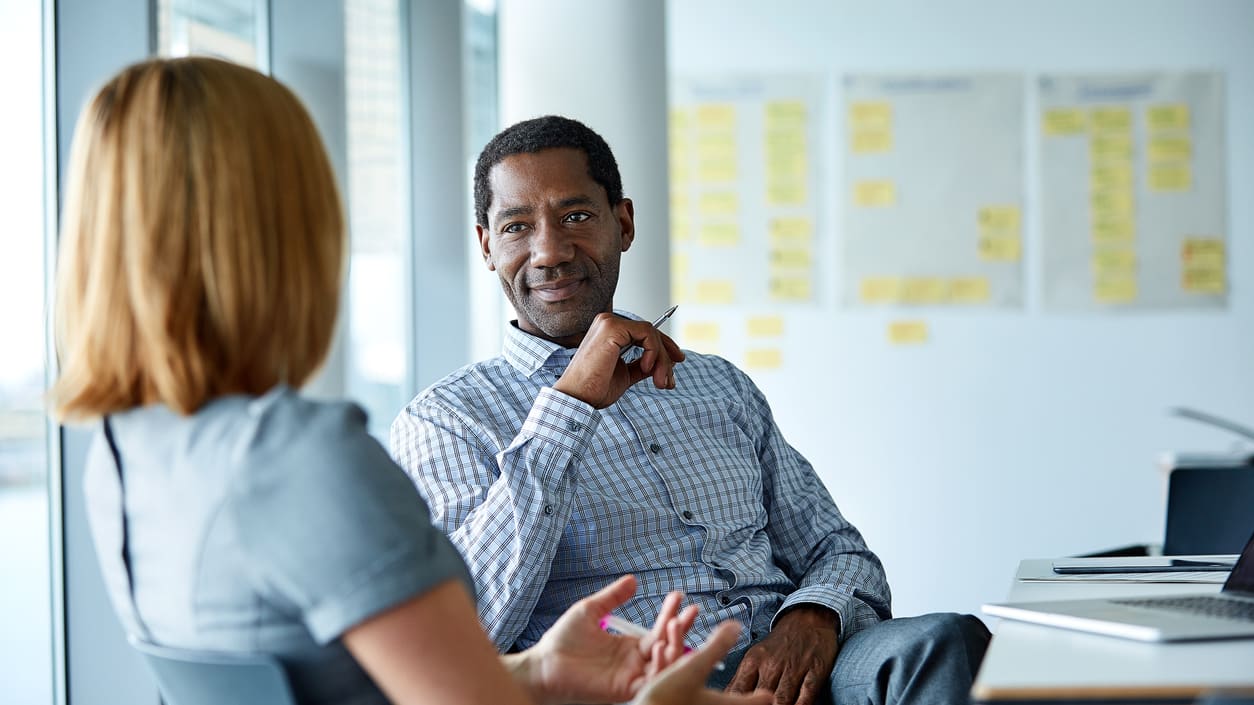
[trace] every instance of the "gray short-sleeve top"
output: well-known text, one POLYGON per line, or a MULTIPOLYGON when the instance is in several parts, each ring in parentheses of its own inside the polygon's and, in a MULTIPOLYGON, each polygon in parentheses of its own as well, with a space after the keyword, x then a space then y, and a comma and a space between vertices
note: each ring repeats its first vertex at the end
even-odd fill
POLYGON ((90 448, 85 479, 89 521, 108 592, 126 630, 158 643, 181 648, 274 654, 285 664, 300 702, 365 704, 387 702, 339 641, 344 631, 368 618, 454 578, 474 589, 462 559, 445 535, 432 526, 426 506, 410 480, 367 431, 365 413, 353 403, 307 400, 285 386, 260 397, 235 396, 216 399, 191 416, 183 417, 162 406, 142 407, 109 417, 124 471, 128 542, 134 589, 133 604, 122 559, 122 490, 109 446, 99 431, 90 448))

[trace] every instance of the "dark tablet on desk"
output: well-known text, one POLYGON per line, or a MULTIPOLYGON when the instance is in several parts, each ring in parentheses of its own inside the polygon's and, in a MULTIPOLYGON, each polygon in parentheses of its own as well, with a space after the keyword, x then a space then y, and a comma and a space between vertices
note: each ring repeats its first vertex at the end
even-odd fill
POLYGON ((1229 571, 1234 567, 1236 555, 1232 556, 1200 556, 1185 558, 1164 556, 1159 557, 1080 558, 1055 560, 1052 565, 1055 573, 1062 574, 1142 573, 1217 571, 1229 571))

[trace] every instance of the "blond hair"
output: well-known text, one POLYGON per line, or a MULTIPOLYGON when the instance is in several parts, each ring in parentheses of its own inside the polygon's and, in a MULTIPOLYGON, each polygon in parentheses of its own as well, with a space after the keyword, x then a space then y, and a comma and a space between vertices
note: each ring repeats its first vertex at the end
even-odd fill
POLYGON ((255 71, 212 58, 150 60, 125 69, 104 86, 85 109, 75 130, 57 274, 56 337, 62 372, 51 393, 59 418, 84 420, 156 402, 189 415, 214 398, 229 394, 260 394, 280 383, 301 386, 324 361, 334 329, 346 247, 342 210, 328 158, 308 113, 287 87, 255 71))

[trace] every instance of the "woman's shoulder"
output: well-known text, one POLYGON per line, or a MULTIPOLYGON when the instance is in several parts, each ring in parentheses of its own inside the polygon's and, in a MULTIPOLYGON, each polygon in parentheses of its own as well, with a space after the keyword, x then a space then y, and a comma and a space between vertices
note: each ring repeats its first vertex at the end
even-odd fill
POLYGON ((239 490, 281 482, 303 482, 313 480, 335 484, 334 479, 350 475, 353 483, 367 482, 376 475, 391 476, 394 465, 383 446, 368 432, 366 412, 351 401, 310 399, 287 387, 279 387, 263 396, 248 399, 227 410, 232 462, 239 470, 235 480, 239 490))

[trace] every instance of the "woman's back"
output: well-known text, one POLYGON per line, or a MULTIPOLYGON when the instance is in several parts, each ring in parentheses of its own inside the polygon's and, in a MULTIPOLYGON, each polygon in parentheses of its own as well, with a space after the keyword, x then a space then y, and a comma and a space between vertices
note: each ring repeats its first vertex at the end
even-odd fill
POLYGON ((459 555, 445 537, 431 526, 427 511, 413 485, 366 430, 364 413, 353 404, 308 401, 284 386, 260 397, 230 396, 216 399, 191 416, 181 416, 160 405, 146 406, 109 417, 123 472, 131 582, 122 555, 121 490, 113 457, 103 432, 92 443, 85 480, 89 517, 110 596, 128 632, 147 635, 156 643, 183 648, 276 654, 286 665, 301 702, 369 703, 386 701, 338 639, 347 628, 455 576, 469 581, 459 555))

